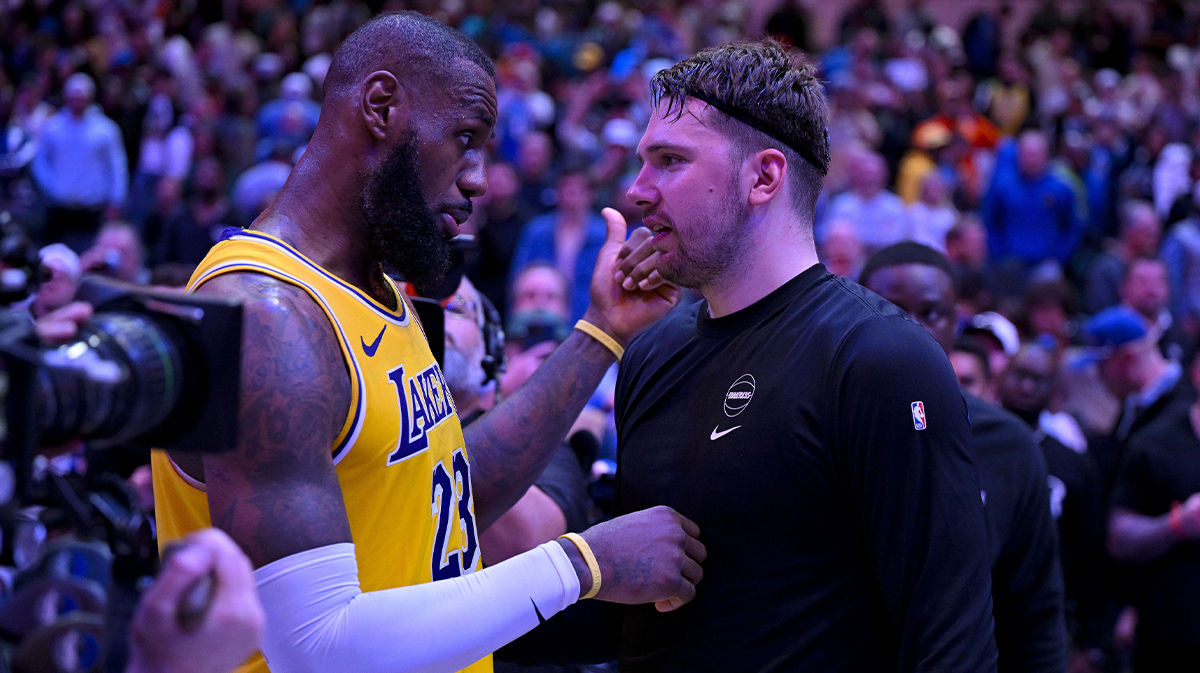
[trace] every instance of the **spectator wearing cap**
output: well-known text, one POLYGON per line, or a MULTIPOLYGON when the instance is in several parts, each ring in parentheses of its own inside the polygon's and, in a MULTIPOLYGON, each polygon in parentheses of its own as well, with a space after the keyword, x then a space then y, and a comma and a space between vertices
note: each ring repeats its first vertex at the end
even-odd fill
POLYGON ((1016 170, 1004 170, 999 165, 983 207, 984 219, 989 235, 989 245, 992 257, 997 260, 1012 259, 1026 266, 1032 266, 1050 258, 1066 265, 1080 238, 1082 225, 1077 208, 1076 197, 1071 187, 1049 171, 1049 150, 1045 135, 1035 131, 1027 131, 1021 135, 1016 148, 1016 170))
POLYGON ((33 175, 47 202, 46 235, 52 241, 63 242, 79 254, 91 244, 103 220, 116 218, 126 198, 129 178, 126 155, 121 133, 117 125, 94 104, 95 84, 88 75, 77 73, 67 79, 64 89, 65 107, 48 120, 42 132, 39 149, 32 163, 33 175))
MULTIPOLYGON (((1139 577, 1131 599, 1137 615, 1136 644, 1132 665, 1135 673, 1150 671, 1157 673, 1194 671, 1200 659, 1200 402, 1168 408, 1132 439, 1117 477, 1108 526, 1108 550, 1115 559, 1135 565, 1139 577)), ((1193 368, 1192 377, 1196 381, 1200 372, 1193 368)))
POLYGON ((1153 256, 1133 259, 1125 270, 1120 289, 1121 303, 1139 314, 1159 337, 1158 342, 1161 351, 1168 360, 1178 361, 1185 368, 1190 365, 1195 351, 1195 345, 1192 339, 1175 321, 1169 309, 1170 290, 1167 270, 1161 259, 1153 256))
POLYGON ((578 320, 590 304, 589 287, 599 250, 604 242, 607 229, 604 219, 594 209, 594 190, 583 170, 571 169, 560 174, 558 181, 558 202, 554 211, 530 220, 523 229, 515 249, 511 267, 518 271, 536 259, 549 262, 571 282, 571 321, 578 320))
POLYGON ((1137 433, 1171 410, 1189 406, 1197 399, 1197 395, 1178 362, 1167 360, 1157 346, 1157 336, 1139 313, 1125 306, 1117 306, 1100 312, 1085 323, 1083 333, 1087 346, 1075 366, 1096 361, 1101 381, 1122 404, 1116 425, 1107 441, 1094 443, 1090 449, 1094 454, 1107 492, 1112 484, 1126 448, 1137 433))
POLYGON ((1136 258, 1154 255, 1158 250, 1162 231, 1160 220, 1148 201, 1133 200, 1125 203, 1122 208, 1120 231, 1120 237, 1115 245, 1097 255, 1089 265, 1085 282, 1085 295, 1089 312, 1095 313, 1121 302, 1120 287, 1128 264, 1136 258))
POLYGON ((1009 359, 1017 353, 1020 343, 1019 333, 1015 325, 1001 314, 994 312, 985 312, 972 316, 963 331, 964 336, 973 337, 987 354, 990 378, 1000 377, 1007 367, 1009 359))
POLYGON ((898 196, 886 189, 887 169, 884 159, 877 153, 861 150, 853 153, 849 159, 849 174, 850 190, 836 196, 831 200, 829 216, 831 221, 844 220, 852 225, 859 240, 872 252, 906 239, 910 231, 908 215, 903 202, 898 196))

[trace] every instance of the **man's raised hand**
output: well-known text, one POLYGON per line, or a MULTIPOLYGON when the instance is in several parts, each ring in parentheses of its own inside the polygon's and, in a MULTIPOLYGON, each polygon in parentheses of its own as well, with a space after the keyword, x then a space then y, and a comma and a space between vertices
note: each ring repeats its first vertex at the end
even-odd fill
MULTIPOLYGON (((661 318, 679 301, 682 292, 674 285, 664 284, 653 287, 626 289, 617 278, 617 271, 621 261, 621 252, 626 246, 627 225, 622 215, 614 209, 606 208, 601 212, 607 223, 607 238, 599 253, 590 288, 591 304, 584 319, 598 326, 625 346, 643 330, 661 318)), ((635 236, 642 240, 645 235, 635 232, 635 236)))

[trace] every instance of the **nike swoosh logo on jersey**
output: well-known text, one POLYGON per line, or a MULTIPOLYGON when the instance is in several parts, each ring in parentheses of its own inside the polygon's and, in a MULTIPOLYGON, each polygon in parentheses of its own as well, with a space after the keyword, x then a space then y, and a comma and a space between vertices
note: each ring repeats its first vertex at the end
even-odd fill
POLYGON ((535 611, 539 624, 544 624, 547 620, 544 618, 531 596, 530 600, 535 610, 535 611))
POLYGON ((362 336, 360 336, 360 341, 363 350, 367 357, 374 357, 386 329, 386 325, 384 325, 379 334, 372 343, 368 346, 362 336))
POLYGON ((715 427, 710 436, 710 440, 714 441, 728 434, 741 427, 743 427, 741 425, 735 426, 726 430, 718 432, 719 426, 715 427))

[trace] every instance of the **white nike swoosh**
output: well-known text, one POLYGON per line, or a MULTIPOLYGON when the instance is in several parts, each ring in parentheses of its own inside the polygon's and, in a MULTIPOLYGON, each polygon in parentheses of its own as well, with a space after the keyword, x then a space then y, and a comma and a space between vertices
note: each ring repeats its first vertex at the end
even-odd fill
POLYGON ((740 424, 739 426, 735 426, 726 430, 718 432, 719 426, 715 427, 713 431, 710 436, 710 440, 716 440, 741 427, 740 424))

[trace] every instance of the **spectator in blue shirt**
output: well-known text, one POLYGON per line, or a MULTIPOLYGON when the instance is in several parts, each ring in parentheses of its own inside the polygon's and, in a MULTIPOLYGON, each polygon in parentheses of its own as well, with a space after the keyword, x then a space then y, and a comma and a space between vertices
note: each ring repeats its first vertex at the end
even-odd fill
POLYGON ((561 174, 557 182, 558 201, 555 209, 549 213, 531 219, 522 230, 510 267, 513 278, 533 260, 544 260, 555 266, 571 283, 571 322, 582 317, 590 302, 589 292, 590 282, 599 250, 605 240, 607 228, 604 219, 594 209, 595 192, 585 173, 580 170, 569 170, 561 174))
POLYGON ((994 179, 984 205, 984 216, 989 236, 989 245, 992 257, 998 260, 1012 258, 1031 266, 1050 257, 1065 265, 1077 246, 1081 233, 1081 221, 1077 210, 1076 197, 1071 187, 1050 172, 1048 143, 1044 135, 1036 131, 1027 131, 1020 136, 1015 153, 1016 171, 998 165, 994 179))
POLYGON ((88 75, 77 73, 68 78, 64 87, 65 108, 50 118, 43 129, 40 146, 32 165, 33 175, 47 202, 46 229, 49 240, 63 242, 79 254, 89 247, 104 219, 115 219, 126 197, 129 179, 126 156, 121 133, 117 125, 94 104, 95 84, 88 75))

